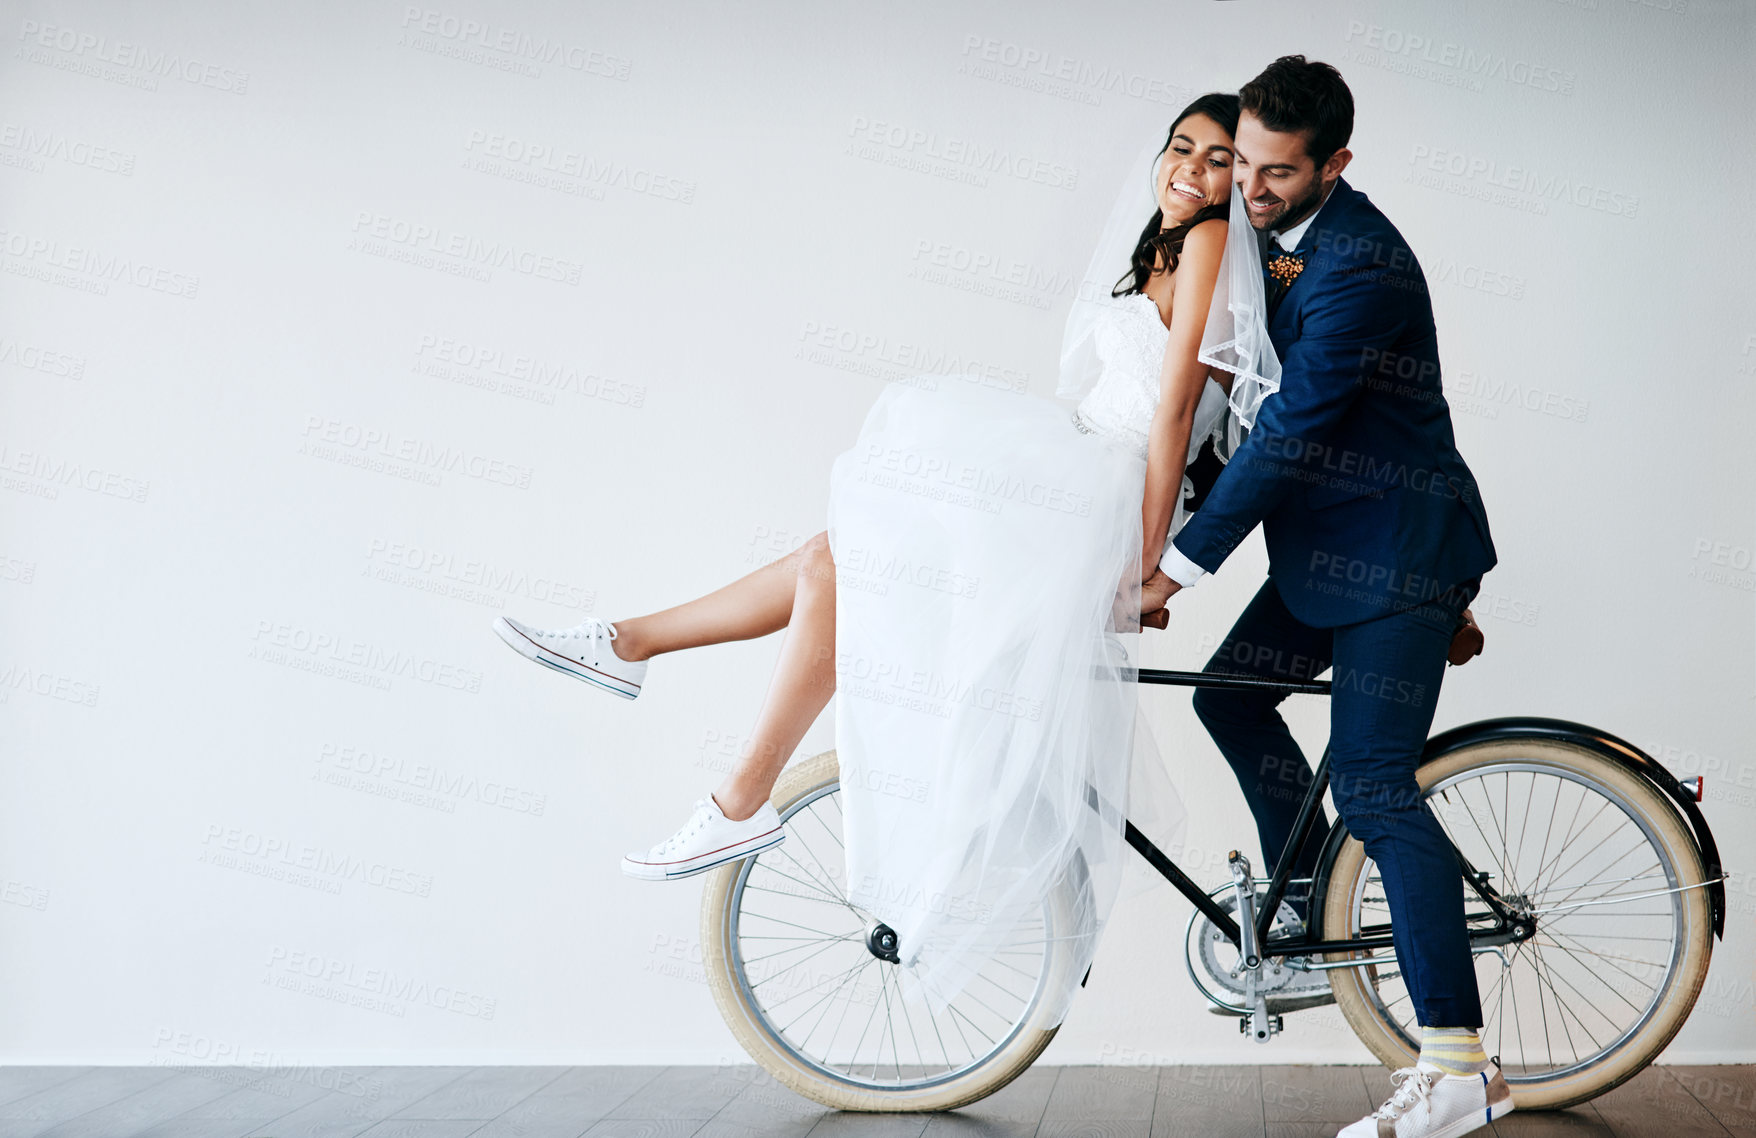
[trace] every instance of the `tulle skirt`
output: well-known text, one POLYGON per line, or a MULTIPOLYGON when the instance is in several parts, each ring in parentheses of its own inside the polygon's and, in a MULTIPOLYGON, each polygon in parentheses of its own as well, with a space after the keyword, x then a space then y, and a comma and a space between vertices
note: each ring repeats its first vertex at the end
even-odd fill
POLYGON ((884 389, 853 445, 835 461, 827 529, 837 574, 835 739, 840 761, 849 898, 898 933, 900 961, 941 1008, 1025 927, 1041 928, 1042 903, 1052 890, 1072 890, 1076 914, 1056 927, 1075 961, 1044 999, 1057 1023, 1070 1002, 1113 905, 1124 857, 1123 824, 1131 783, 1152 777, 1158 817, 1182 814, 1165 780, 1153 750, 1136 714, 1143 460, 1105 435, 1083 433, 1061 404, 938 375, 884 389))

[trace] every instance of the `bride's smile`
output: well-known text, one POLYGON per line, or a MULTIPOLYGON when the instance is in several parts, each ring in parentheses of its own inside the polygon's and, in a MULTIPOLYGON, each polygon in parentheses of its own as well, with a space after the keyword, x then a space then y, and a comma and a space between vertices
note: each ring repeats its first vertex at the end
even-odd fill
POLYGON ((1190 114, 1180 122, 1158 165, 1155 183, 1156 202, 1163 214, 1162 226, 1168 228, 1186 222, 1203 207, 1227 201, 1232 173, 1233 147, 1230 133, 1206 114, 1190 114))

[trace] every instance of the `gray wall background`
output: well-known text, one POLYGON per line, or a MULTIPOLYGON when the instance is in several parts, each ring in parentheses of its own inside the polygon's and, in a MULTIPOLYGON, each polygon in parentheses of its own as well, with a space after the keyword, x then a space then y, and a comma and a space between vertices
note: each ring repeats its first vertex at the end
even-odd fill
MULTIPOLYGON (((1626 735, 1684 774, 1708 774, 1708 813, 1739 880, 1707 990, 1672 1059, 1755 1056, 1756 566, 1748 438, 1756 364, 1751 290, 1751 8, 1740 0, 1179 0, 1146 4, 440 4, 6 3, 0 13, 0 1020, 4 1062, 697 1062, 741 1059, 700 982, 696 881, 659 887, 622 878, 616 858, 667 834, 723 771, 763 694, 777 641, 733 644, 660 660, 637 704, 619 703, 516 659, 487 630, 500 612, 549 626, 667 606, 777 557, 823 526, 827 471, 883 383, 950 359, 1050 393, 1062 319, 1127 160, 1196 92, 1235 89, 1278 53, 1300 51, 1341 67, 1360 105, 1350 177, 1403 228, 1432 281, 1459 444, 1481 480, 1502 558, 1478 604, 1488 653, 1448 679, 1436 726, 1509 713, 1574 717, 1626 735)), ((1109 934, 1087 990, 1045 1061, 1365 1060, 1334 1011, 1298 1016, 1271 1049, 1255 1048, 1202 1011, 1174 953, 1188 908, 1167 889, 1139 887, 1109 934)), ((1226 850, 1252 834, 1240 797, 1180 692, 1149 695, 1153 726, 1193 815, 1182 853, 1199 877, 1219 882, 1226 850)), ((1149 663, 1197 667, 1263 577, 1255 537, 1215 578, 1179 600, 1149 663)), ((1292 711, 1314 751, 1325 732, 1322 703, 1292 711)), ((802 753, 830 745, 827 713, 802 753)))

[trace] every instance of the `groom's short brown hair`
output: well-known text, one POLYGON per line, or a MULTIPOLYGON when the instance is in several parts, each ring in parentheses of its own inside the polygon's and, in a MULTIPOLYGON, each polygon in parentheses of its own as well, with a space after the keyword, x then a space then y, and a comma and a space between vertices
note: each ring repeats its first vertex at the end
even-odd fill
POLYGON ((1241 111, 1257 118, 1270 130, 1278 132, 1305 132, 1307 153, 1319 167, 1350 140, 1355 108, 1351 92, 1337 69, 1327 63, 1308 61, 1302 54, 1279 57, 1239 91, 1241 111))

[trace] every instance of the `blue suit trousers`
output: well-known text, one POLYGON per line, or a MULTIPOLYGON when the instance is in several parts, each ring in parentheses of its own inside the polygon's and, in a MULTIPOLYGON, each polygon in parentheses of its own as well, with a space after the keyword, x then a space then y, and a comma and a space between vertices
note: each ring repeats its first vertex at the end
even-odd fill
MULTIPOLYGON (((1379 868, 1388 902, 1398 962, 1420 1025, 1477 1028, 1483 1023, 1478 988, 1465 926, 1462 872, 1452 845, 1420 796, 1415 774, 1431 725, 1451 640, 1459 615, 1479 587, 1479 577, 1421 605, 1333 628, 1314 628, 1293 617, 1272 579, 1259 591, 1206 667, 1207 672, 1308 680, 1332 668, 1330 791, 1342 819, 1379 868)), ((1235 773, 1255 818, 1269 872, 1285 847, 1313 772, 1277 709, 1284 694, 1197 688, 1194 708, 1235 773)), ((1310 877, 1329 824, 1321 815, 1292 876, 1310 877)), ((1293 904, 1306 913, 1302 895, 1293 904)))

